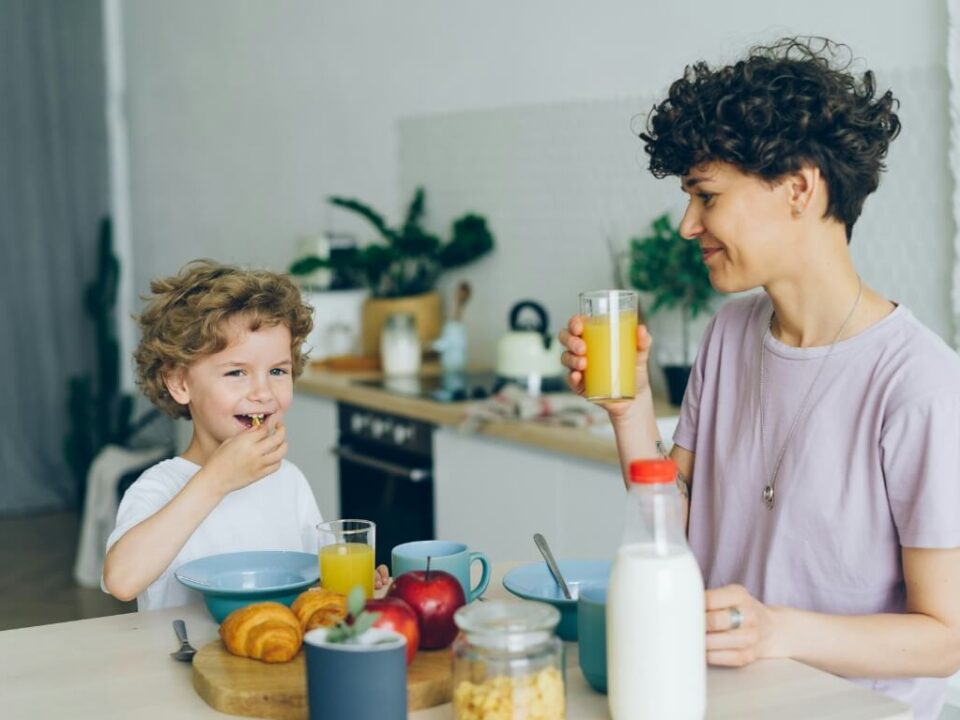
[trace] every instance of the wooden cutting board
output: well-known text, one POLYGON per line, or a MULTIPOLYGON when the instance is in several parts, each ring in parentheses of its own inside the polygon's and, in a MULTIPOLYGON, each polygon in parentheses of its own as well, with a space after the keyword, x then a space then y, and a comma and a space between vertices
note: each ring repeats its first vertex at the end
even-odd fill
MULTIPOLYGON (((233 655, 226 650, 221 640, 216 640, 202 647, 193 658, 193 685, 200 696, 214 709, 230 714, 288 720, 302 720, 308 717, 306 690, 305 659, 302 649, 292 661, 285 663, 267 663, 233 655)), ((408 669, 408 709, 412 711, 450 702, 452 695, 451 655, 449 650, 418 651, 408 669)))

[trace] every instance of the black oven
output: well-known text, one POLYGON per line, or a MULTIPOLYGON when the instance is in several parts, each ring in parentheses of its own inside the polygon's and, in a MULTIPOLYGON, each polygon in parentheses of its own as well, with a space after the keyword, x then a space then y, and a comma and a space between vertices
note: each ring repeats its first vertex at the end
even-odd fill
POLYGON ((433 426, 428 423, 344 403, 338 405, 339 441, 334 451, 339 460, 340 518, 372 520, 376 526, 376 564, 389 564, 392 547, 404 542, 435 538, 432 446, 433 426))

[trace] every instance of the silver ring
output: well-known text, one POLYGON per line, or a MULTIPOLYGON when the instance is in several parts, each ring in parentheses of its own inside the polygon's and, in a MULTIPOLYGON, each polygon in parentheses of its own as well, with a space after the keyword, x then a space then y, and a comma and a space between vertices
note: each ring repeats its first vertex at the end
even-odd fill
POLYGON ((736 607, 730 607, 729 610, 730 616, 731 630, 735 630, 740 628, 743 621, 743 617, 741 611, 736 607))

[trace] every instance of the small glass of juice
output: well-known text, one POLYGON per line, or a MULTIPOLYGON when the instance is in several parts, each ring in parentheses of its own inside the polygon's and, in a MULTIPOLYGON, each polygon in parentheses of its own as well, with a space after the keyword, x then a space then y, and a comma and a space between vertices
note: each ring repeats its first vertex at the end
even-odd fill
POLYGON ((375 523, 365 520, 337 520, 321 523, 317 527, 319 538, 319 561, 320 583, 323 588, 347 595, 357 586, 361 586, 367 598, 373 598, 375 563, 375 523))
POLYGON ((621 290, 600 290, 580 294, 580 312, 583 324, 582 338, 586 344, 586 358, 587 364, 584 374, 584 396, 590 401, 602 401, 632 399, 635 395, 638 311, 638 297, 636 292, 621 290))

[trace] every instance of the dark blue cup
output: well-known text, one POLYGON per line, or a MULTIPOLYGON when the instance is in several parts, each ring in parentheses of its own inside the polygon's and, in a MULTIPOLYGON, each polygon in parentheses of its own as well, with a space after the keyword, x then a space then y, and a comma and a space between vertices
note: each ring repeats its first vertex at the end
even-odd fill
POLYGON ((406 638, 398 633, 378 628, 370 629, 364 637, 375 644, 327 643, 326 636, 328 629, 320 628, 307 633, 304 638, 306 661, 307 695, 310 720, 407 720, 407 681, 405 657, 406 638))
POLYGON ((579 665, 589 685, 596 691, 605 694, 607 690, 606 646, 606 620, 607 584, 580 585, 577 614, 579 651, 579 665))

